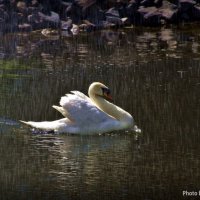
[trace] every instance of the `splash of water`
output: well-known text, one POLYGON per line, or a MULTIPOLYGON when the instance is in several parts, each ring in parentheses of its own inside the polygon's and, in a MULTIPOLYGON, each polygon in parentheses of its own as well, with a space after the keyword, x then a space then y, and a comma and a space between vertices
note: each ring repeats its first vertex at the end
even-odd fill
POLYGON ((133 129, 132 130, 137 133, 141 133, 142 132, 140 128, 139 129, 137 125, 134 125, 133 129))

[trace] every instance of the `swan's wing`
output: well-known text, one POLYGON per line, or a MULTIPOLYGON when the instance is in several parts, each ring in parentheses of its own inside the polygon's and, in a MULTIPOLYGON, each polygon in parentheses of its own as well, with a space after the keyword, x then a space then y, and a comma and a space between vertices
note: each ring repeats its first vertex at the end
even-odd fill
POLYGON ((73 122, 73 120, 70 115, 67 111, 67 110, 62 107, 54 105, 52 107, 61 113, 64 117, 68 119, 72 122, 73 122))
MULTIPOLYGON (((81 92, 79 91, 72 91, 70 92, 81 98, 87 101, 92 103, 90 98, 81 92)), ((66 95, 68 95, 67 93, 66 95)))
MULTIPOLYGON (((70 119, 70 115, 67 110, 62 107, 54 105, 52 107, 62 114, 63 116, 70 119)), ((70 92, 81 98, 90 102, 91 102, 90 98, 84 94, 78 91, 72 91, 70 92)), ((66 94, 67 97, 69 94, 66 94)))
POLYGON ((62 114, 64 117, 68 117, 68 113, 67 112, 64 108, 59 106, 53 105, 52 107, 62 114))
POLYGON ((94 124, 96 125, 110 120, 114 120, 114 119, 96 107, 88 97, 86 99, 84 96, 80 96, 81 93, 76 93, 72 92, 75 94, 68 94, 65 96, 61 97, 60 104, 64 110, 66 110, 72 120, 73 121, 77 124, 82 125, 89 125, 94 124))

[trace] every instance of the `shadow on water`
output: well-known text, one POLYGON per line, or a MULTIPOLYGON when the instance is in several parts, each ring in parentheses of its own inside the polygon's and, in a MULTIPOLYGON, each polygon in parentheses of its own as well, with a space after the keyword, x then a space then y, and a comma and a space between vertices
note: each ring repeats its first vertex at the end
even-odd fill
POLYGON ((89 199, 167 199, 182 198, 182 190, 195 191, 199 190, 199 139, 200 109, 199 95, 200 77, 200 46, 198 29, 185 29, 181 30, 165 29, 152 30, 148 29, 136 29, 132 31, 103 31, 77 37, 54 39, 37 34, 9 35, 1 38, 0 49, 1 58, 0 63, 0 126, 1 188, 0 192, 2 199, 14 198, 21 199, 89 199), (133 114, 137 125, 142 129, 142 134, 120 133, 108 135, 94 136, 52 135, 53 134, 37 135, 31 134, 31 131, 18 123, 18 119, 27 120, 53 120, 62 117, 51 106, 58 103, 61 96, 72 90, 79 90, 87 94, 88 85, 94 81, 101 81, 110 87, 116 104, 133 114))

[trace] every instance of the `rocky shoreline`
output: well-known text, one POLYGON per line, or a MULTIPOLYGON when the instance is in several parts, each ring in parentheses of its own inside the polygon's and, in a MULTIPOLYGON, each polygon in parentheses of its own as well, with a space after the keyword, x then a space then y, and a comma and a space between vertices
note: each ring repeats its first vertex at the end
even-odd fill
POLYGON ((134 25, 155 27, 162 26, 166 26, 170 24, 177 24, 185 22, 189 22, 200 21, 200 0, 25 0, 21 1, 13 0, 0 0, 0 35, 12 32, 26 32, 48 28, 63 30, 75 35, 79 33, 79 29, 87 32, 102 29, 113 27, 122 27, 134 25))

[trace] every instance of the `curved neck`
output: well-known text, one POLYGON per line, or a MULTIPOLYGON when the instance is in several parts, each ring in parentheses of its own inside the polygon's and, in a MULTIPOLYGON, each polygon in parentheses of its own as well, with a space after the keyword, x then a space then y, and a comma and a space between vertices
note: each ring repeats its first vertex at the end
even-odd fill
POLYGON ((100 96, 97 95, 92 93, 93 92, 89 91, 89 95, 90 99, 94 102, 96 106, 107 114, 120 121, 132 121, 133 119, 131 115, 127 112, 121 108, 109 102, 100 96))

